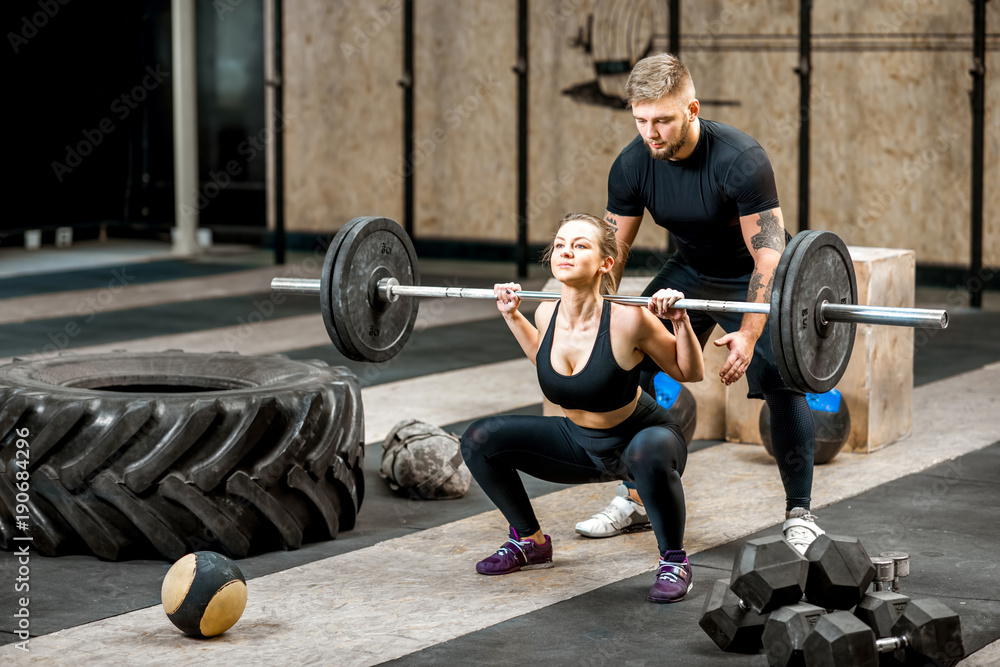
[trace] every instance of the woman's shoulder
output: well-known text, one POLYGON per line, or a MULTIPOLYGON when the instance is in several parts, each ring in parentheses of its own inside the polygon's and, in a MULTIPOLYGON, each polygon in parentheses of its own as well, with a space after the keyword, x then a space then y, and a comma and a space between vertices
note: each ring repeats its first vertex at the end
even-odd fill
POLYGON ((610 327, 615 334, 628 336, 632 340, 640 339, 647 324, 646 315, 651 314, 645 307, 611 303, 611 318, 610 327))
POLYGON ((542 301, 537 306, 534 313, 534 320, 537 328, 541 329, 546 327, 551 319, 558 301, 542 301))

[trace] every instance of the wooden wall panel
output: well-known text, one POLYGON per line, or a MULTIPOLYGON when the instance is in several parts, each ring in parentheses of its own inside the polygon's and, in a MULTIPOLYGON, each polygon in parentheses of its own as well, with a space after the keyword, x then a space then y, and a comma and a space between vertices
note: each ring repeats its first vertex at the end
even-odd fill
MULTIPOLYGON (((374 213, 402 217, 402 171, 413 168, 417 187, 416 234, 423 238, 487 240, 510 243, 516 239, 517 76, 511 71, 516 59, 516 1, 418 0, 415 4, 416 58, 416 151, 405 164, 402 157, 402 91, 397 84, 402 62, 402 0, 376 5, 358 0, 304 0, 285 5, 287 228, 291 231, 333 231, 352 216, 374 213)), ((812 227, 834 230, 852 245, 915 249, 917 262, 967 265, 969 257, 971 52, 947 50, 956 40, 940 35, 971 33, 972 5, 944 0, 873 0, 863 5, 815 5, 813 25, 817 46, 839 33, 881 47, 864 51, 816 51, 813 56, 811 214, 812 227), (944 49, 915 51, 911 46, 933 42, 944 49)), ((566 92, 599 83, 593 62, 599 50, 606 55, 627 48, 595 27, 590 54, 581 45, 589 15, 597 15, 606 25, 640 13, 645 18, 627 34, 654 35, 656 49, 664 49, 669 28, 665 0, 541 0, 530 3, 529 216, 531 242, 547 242, 558 220, 569 211, 604 212, 608 168, 636 132, 629 111, 593 103, 566 92)), ((787 228, 797 231, 798 128, 802 112, 798 103, 798 0, 742 1, 685 2, 682 13, 683 57, 694 75, 704 117, 730 123, 754 136, 770 154, 787 228)), ((987 264, 1000 264, 1000 53, 988 53, 984 258, 987 264)), ((663 248, 666 234, 647 219, 635 243, 641 249, 663 248)), ((1000 24, 1000 3, 987 3, 989 30, 1000 24)))
POLYGON ((394 0, 382 6, 357 0, 303 0, 284 4, 285 107, 286 117, 285 135, 286 227, 289 231, 332 232, 354 216, 379 214, 399 219, 402 213, 402 198, 395 195, 388 165, 397 166, 402 149, 402 95, 397 83, 401 70, 402 0, 394 0))
POLYGON ((451 238, 513 241, 516 237, 516 139, 517 79, 512 70, 517 52, 516 2, 455 2, 451 0, 419 0, 415 3, 416 147, 412 161, 415 175, 416 203, 415 234, 422 238, 451 238))

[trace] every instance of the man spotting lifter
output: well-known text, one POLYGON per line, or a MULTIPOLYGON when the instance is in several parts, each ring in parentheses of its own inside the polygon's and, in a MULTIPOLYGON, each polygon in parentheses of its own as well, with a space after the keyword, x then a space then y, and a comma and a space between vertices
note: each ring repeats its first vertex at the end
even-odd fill
MULTIPOLYGON (((682 291, 688 298, 769 302, 774 273, 786 240, 772 169, 764 149, 748 135, 726 124, 700 118, 693 81, 686 67, 673 55, 660 54, 638 61, 627 81, 626 92, 639 134, 618 156, 609 172, 606 220, 614 227, 623 247, 631 247, 647 209, 656 224, 670 230, 679 248, 644 290, 644 297, 666 287, 682 291)), ((773 357, 766 315, 690 311, 693 328, 703 347, 717 322, 727 333, 713 343, 728 348, 729 354, 719 376, 727 386, 746 374, 751 398, 765 398, 770 410, 774 452, 786 496, 784 537, 802 552, 822 531, 809 512, 815 439, 813 420, 805 396, 789 388, 781 378, 773 357)), ((593 537, 608 537, 648 521, 635 489, 621 484, 609 508, 576 526, 578 533, 593 537)), ((641 386, 649 388, 657 368, 646 360, 641 386)), ((620 278, 626 257, 622 257, 613 269, 620 278)))

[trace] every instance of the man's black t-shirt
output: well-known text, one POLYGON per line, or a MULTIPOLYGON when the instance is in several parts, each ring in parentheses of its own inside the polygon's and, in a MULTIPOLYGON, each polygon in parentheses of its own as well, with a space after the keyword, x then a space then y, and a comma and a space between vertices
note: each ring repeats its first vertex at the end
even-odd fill
POLYGON ((674 237, 681 257, 701 274, 718 277, 732 277, 750 274, 755 266, 742 235, 738 217, 778 208, 778 198, 772 169, 765 151, 752 137, 726 124, 700 118, 701 129, 697 147, 688 158, 676 161, 657 160, 650 155, 641 136, 637 136, 618 156, 609 173, 607 211, 624 216, 640 216, 647 208, 656 224, 669 230, 674 237))

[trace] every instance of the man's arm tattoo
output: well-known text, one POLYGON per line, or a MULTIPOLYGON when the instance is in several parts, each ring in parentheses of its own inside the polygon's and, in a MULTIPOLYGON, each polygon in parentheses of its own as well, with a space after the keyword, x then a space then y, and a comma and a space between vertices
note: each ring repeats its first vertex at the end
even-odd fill
POLYGON ((604 220, 609 223, 609 224, 617 233, 618 229, 618 225, 617 221, 611 214, 607 213, 605 216, 604 220))
MULTIPOLYGON (((757 302, 760 291, 763 285, 762 278, 762 274, 755 268, 752 273, 748 289, 747 302, 757 302)), ((763 297, 768 301, 773 287, 773 272, 767 284, 764 288, 763 297)))
POLYGON ((751 238, 752 249, 755 251, 765 247, 770 248, 780 253, 784 248, 784 235, 779 220, 772 210, 759 213, 759 217, 756 223, 762 229, 751 238))

